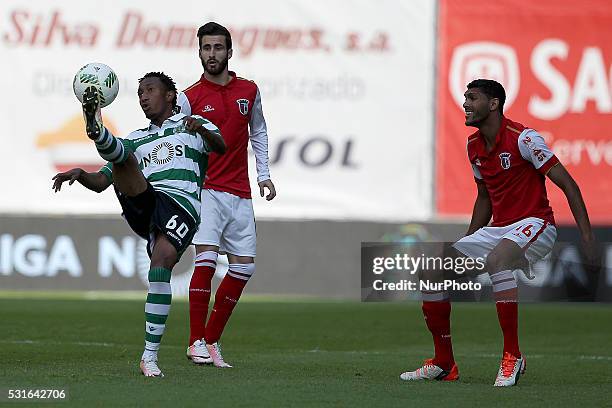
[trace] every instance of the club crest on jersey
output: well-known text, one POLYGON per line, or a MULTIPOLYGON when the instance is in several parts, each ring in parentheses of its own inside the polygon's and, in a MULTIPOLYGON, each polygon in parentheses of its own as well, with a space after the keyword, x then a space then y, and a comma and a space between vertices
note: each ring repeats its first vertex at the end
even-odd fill
POLYGON ((504 152, 500 154, 499 155, 501 162, 501 167, 505 170, 509 169, 511 166, 510 158, 512 153, 504 152))
POLYGON ((236 100, 237 104, 238 104, 239 110, 241 114, 246 116, 248 114, 249 108, 249 100, 247 99, 240 99, 236 100))

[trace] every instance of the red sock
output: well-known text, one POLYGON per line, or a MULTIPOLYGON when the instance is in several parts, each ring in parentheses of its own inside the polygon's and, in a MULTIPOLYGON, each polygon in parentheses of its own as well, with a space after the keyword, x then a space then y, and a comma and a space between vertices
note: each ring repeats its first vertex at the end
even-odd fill
POLYGON ((239 279, 226 274, 221 283, 215 295, 215 302, 209 319, 206 325, 205 336, 206 344, 211 344, 216 342, 220 339, 221 335, 238 300, 248 280, 239 279))
POLYGON ((497 301, 496 306, 499 322, 503 333, 504 341, 504 352, 508 352, 514 355, 515 357, 520 358, 521 354, 519 350, 518 337, 518 302, 509 302, 497 301))
POLYGON ((205 332, 205 325, 211 293, 211 288, 212 278, 215 272, 215 268, 210 266, 196 266, 190 282, 189 295, 190 332, 189 346, 197 340, 204 338, 205 332))
POLYGON ((435 356, 433 360, 434 364, 446 370, 450 370, 454 364, 454 360, 450 330, 450 318, 451 306, 450 301, 423 301, 422 309, 424 314, 427 326, 432 334, 435 351, 435 356))

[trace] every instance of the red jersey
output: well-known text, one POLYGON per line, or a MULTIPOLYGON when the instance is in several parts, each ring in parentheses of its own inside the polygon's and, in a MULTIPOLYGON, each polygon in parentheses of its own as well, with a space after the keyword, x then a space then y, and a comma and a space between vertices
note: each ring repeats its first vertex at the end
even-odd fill
POLYGON ((476 183, 484 183, 491 199, 493 219, 492 226, 506 226, 525 218, 532 217, 537 217, 554 224, 553 211, 549 204, 545 184, 545 174, 559 161, 545 143, 543 138, 535 130, 527 128, 521 124, 503 117, 495 143, 491 151, 487 152, 484 137, 478 131, 468 137, 467 146, 468 156, 471 163, 476 183))
POLYGON ((207 175, 204 184, 204 188, 230 193, 243 198, 251 198, 251 194, 248 173, 248 163, 247 146, 250 137, 257 163, 258 181, 269 180, 267 130, 262 110, 260 94, 257 85, 253 82, 236 76, 234 72, 230 72, 231 81, 224 86, 208 81, 203 74, 198 82, 187 88, 179 98, 178 102, 182 112, 188 115, 199 115, 209 120, 219 128, 227 148, 226 153, 222 155, 211 153, 209 157, 207 175), (251 131, 249 135, 249 126, 251 131))

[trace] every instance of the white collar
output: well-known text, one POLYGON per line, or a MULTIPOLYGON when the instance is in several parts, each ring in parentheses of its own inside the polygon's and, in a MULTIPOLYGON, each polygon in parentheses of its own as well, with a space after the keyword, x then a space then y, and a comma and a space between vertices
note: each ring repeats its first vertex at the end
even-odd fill
MULTIPOLYGON (((165 120, 162 124, 162 128, 165 125, 168 121, 176 123, 182 120, 182 119, 187 116, 183 113, 178 113, 174 115, 165 120)), ((151 122, 149 125, 148 129, 149 131, 161 128, 151 122)))

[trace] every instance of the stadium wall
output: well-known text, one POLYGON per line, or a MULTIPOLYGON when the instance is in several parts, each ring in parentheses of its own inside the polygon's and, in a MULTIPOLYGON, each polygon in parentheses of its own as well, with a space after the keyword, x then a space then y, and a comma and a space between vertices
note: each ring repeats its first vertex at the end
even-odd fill
MULTIPOLYGON (((268 126, 271 173, 280 197, 273 202, 253 201, 258 216, 279 219, 338 219, 387 221, 430 218, 432 214, 431 167, 434 46, 434 3, 427 0, 371 2, 366 0, 351 1, 349 14, 345 2, 293 0, 279 2, 271 0, 202 3, 194 0, 182 1, 179 12, 169 12, 167 1, 134 2, 107 0, 92 13, 92 4, 70 0, 60 2, 4 0, 0 4, 0 86, 7 97, 0 100, 1 142, 11 150, 0 161, 0 173, 20 176, 3 178, 3 190, 9 192, 0 199, 0 213, 118 214, 119 208, 113 194, 96 195, 81 188, 67 188, 60 194, 52 194, 49 181, 54 174, 76 166, 95 171, 103 164, 84 132, 81 109, 70 86, 75 72, 88 62, 102 62, 114 68, 121 84, 117 99, 103 111, 104 123, 119 137, 148 124, 135 96, 139 78, 148 71, 164 71, 174 77, 180 90, 198 81, 202 72, 196 35, 199 25, 216 19, 232 30, 234 54, 228 66, 238 74, 258 83, 268 126)), ((250 170, 253 189, 257 189, 253 159, 250 170)))
MULTIPOLYGON (((120 217, 15 217, 0 217, 2 228, 0 236, 0 289, 81 290, 91 291, 102 290, 146 290, 148 263, 144 242, 135 236, 120 217)), ((258 226, 258 252, 256 277, 248 284, 248 293, 360 299, 361 290, 360 250, 362 242, 381 242, 448 241, 455 240, 465 232, 466 226, 462 224, 413 223, 403 224, 360 222, 305 221, 259 221, 258 226)), ((517 274, 523 299, 536 301, 561 300, 592 301, 612 301, 612 229, 599 227, 596 231, 599 240, 604 243, 600 268, 594 273, 583 266, 578 237, 574 228, 560 227, 557 245, 553 257, 536 265, 537 279, 531 282, 517 274)), ((186 296, 193 267, 193 252, 188 252, 174 270, 172 279, 173 293, 179 296, 186 296)), ((226 266, 218 269, 218 278, 225 273, 226 266)), ((490 285, 489 279, 483 279, 483 285, 490 285)))
MULTIPOLYGON (((107 0, 92 16, 90 4, 69 0, 60 2, 4 0, 0 3, 0 84, 6 97, 0 100, 2 191, 0 197, 0 289, 142 290, 145 259, 141 244, 118 217, 119 207, 111 190, 97 195, 77 186, 65 187, 60 194, 52 194, 50 178, 57 172, 75 166, 96 170, 102 163, 84 133, 79 106, 70 87, 75 70, 91 60, 107 63, 115 69, 121 81, 119 97, 105 112, 105 123, 119 136, 146 123, 134 94, 138 77, 151 70, 167 71, 182 89, 197 80, 202 70, 195 52, 195 29, 205 21, 216 20, 229 26, 233 34, 235 54, 230 68, 260 84, 269 131, 271 172, 280 195, 270 204, 255 196, 254 205, 258 221, 258 273, 248 287, 251 293, 279 293, 359 298, 359 245, 363 241, 400 239, 402 235, 423 227, 439 239, 454 239, 465 229, 459 224, 422 223, 432 219, 466 219, 475 191, 465 153, 465 139, 471 131, 463 126, 461 107, 462 86, 474 77, 487 76, 501 81, 508 91, 507 116, 539 129, 580 184, 601 241, 610 242, 612 186, 609 175, 612 162, 612 50, 609 42, 612 12, 606 0, 580 2, 544 0, 533 4, 519 0, 492 3, 482 0, 352 1, 349 14, 345 2, 303 0, 217 3, 205 7, 193 0, 180 3, 190 13, 169 13, 166 2, 129 3, 107 0)), ((578 288, 574 298, 609 299, 609 268, 596 277, 585 275, 574 267, 555 274, 555 288, 578 288)), ((567 204, 555 186, 549 191, 558 220, 572 222, 567 204)), ((187 253, 175 274, 175 290, 184 292, 192 255, 187 253)), ((575 229, 560 229, 576 243, 575 229)))

